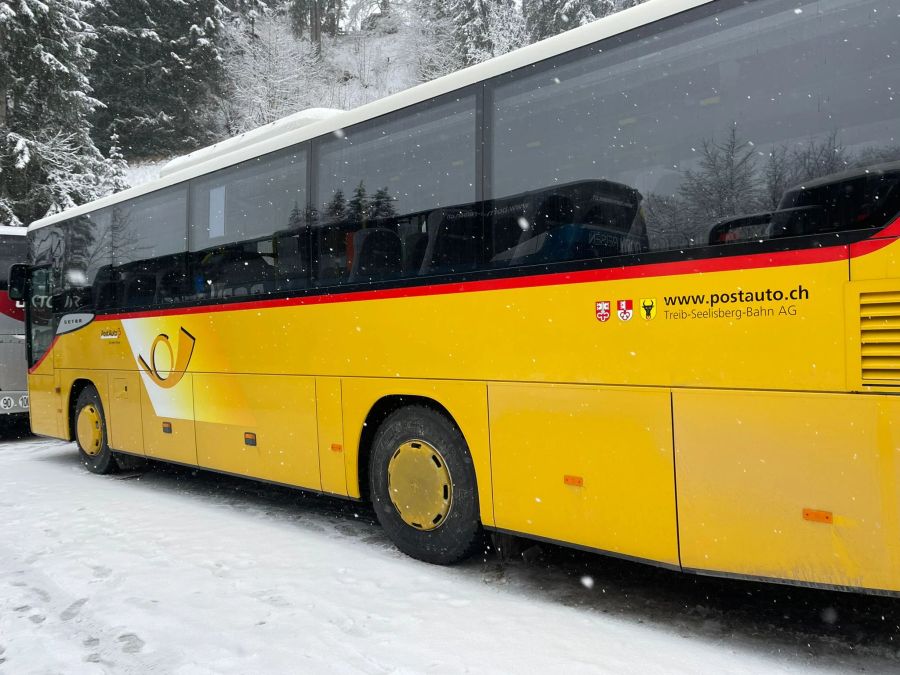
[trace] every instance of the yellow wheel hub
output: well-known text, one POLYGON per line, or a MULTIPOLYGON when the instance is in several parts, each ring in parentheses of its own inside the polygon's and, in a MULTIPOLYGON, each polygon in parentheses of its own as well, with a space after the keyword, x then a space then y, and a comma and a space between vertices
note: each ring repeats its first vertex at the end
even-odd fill
POLYGON ((96 455, 100 452, 102 444, 102 421, 98 408, 93 404, 88 404, 79 411, 76 429, 78 444, 85 453, 92 456, 96 455))
POLYGON ((395 452, 388 465, 388 489, 391 500, 404 523, 421 530, 432 530, 442 525, 450 510, 452 501, 452 483, 450 473, 442 456, 433 446, 422 440, 412 440, 401 445, 395 452))

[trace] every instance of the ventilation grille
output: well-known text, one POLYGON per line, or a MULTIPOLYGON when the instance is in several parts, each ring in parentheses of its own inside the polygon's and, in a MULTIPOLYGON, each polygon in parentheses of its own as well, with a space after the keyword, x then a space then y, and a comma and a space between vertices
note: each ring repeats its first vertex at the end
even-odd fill
POLYGON ((863 382, 887 382, 900 384, 900 290, 860 293, 861 366, 863 382))

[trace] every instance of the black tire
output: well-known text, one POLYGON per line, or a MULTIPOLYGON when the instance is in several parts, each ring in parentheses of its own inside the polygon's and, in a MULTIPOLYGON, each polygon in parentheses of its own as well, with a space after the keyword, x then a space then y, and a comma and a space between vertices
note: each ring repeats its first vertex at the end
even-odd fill
POLYGON ((381 424, 374 438, 370 463, 370 493, 377 518, 390 538, 401 551, 417 559, 434 564, 451 564, 471 556, 481 539, 477 488, 474 467, 466 442, 459 429, 441 413, 422 406, 409 406, 394 412, 381 424), (389 495, 389 464, 402 445, 416 441, 423 441, 437 451, 444 461, 451 480, 451 496, 449 510, 439 525, 431 529, 420 529, 404 521, 389 495))
POLYGON ((125 453, 114 451, 114 457, 120 471, 127 472, 144 472, 149 468, 148 459, 125 453))
POLYGON ((16 413, 14 414, 0 415, 0 440, 25 438, 31 435, 27 413, 16 413))
POLYGON ((79 394, 75 405, 74 420, 75 438, 82 462, 89 471, 96 474, 107 474, 116 472, 119 468, 114 455, 108 444, 107 426, 100 396, 93 385, 87 385, 79 394), (84 409, 98 416, 99 445, 94 444, 91 448, 83 447, 78 431, 78 422, 84 409))

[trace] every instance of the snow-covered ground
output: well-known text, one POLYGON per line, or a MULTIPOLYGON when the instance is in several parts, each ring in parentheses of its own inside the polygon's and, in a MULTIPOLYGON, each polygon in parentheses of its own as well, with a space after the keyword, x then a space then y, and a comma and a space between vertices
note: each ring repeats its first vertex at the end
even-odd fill
POLYGON ((429 566, 401 555, 391 546, 365 506, 206 473, 155 465, 142 473, 101 478, 82 469, 73 444, 7 435, 0 438, 0 673, 461 673, 754 673, 826 671, 886 672, 900 669, 900 600, 886 599, 691 577, 553 547, 527 550, 527 558, 501 563, 491 555, 451 568, 429 566))

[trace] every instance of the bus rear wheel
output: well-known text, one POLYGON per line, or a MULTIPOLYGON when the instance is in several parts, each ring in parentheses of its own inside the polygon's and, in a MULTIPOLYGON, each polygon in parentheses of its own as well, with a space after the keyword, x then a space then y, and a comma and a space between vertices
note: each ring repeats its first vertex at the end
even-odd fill
POLYGON ((89 385, 80 392, 77 399, 75 409, 75 437, 83 464, 93 473, 100 474, 107 474, 116 471, 118 467, 114 456, 108 445, 107 427, 100 397, 94 385, 89 385))
POLYGON ((443 415, 432 409, 420 406, 410 406, 394 412, 381 424, 374 439, 370 464, 370 491, 378 520, 397 547, 406 554, 423 561, 436 564, 453 564, 471 555, 480 539, 481 532, 474 467, 465 441, 459 429, 443 415))

